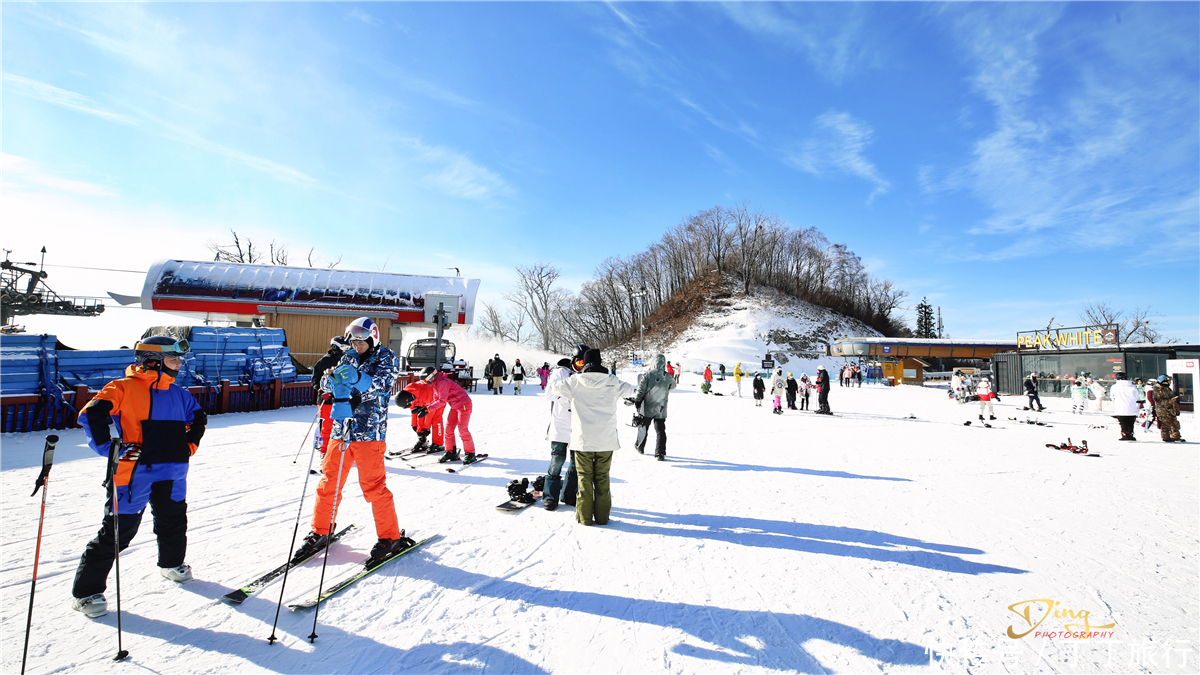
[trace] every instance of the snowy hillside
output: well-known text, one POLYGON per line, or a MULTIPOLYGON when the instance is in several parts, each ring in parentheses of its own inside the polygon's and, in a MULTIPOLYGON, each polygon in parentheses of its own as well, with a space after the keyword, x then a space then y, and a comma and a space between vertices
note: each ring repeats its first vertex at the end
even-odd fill
MULTIPOLYGON (((189 561, 197 580, 181 587, 158 576, 150 516, 121 560, 125 662, 116 663, 116 614, 91 621, 69 608, 71 581, 82 550, 100 524, 104 462, 85 448, 81 431, 64 431, 50 481, 28 673, 640 673, 1195 672, 1198 667, 1200 478, 1195 444, 1166 444, 1139 430, 1139 443, 1119 443, 1112 419, 1096 413, 1073 417, 1063 399, 1047 399, 1046 428, 1007 420, 1026 417, 1009 398, 997 408, 997 428, 961 425, 978 412, 929 387, 832 389, 833 418, 790 411, 780 417, 732 395, 732 382, 715 383, 722 396, 701 395, 687 377, 670 402, 668 462, 633 452, 634 429, 623 425, 613 465, 613 515, 607 527, 580 527, 569 509, 498 513, 507 481, 545 471, 547 407, 534 385, 523 396, 475 394, 471 424, 479 449, 492 457, 455 475, 436 465, 387 464, 401 526, 417 537, 440 537, 336 596, 321 608, 313 644, 313 614, 281 610, 276 645, 268 645, 281 591, 279 580, 235 609, 216 599, 286 558, 298 511, 307 529, 315 481, 300 507, 309 456, 303 441, 313 408, 214 416, 189 476, 189 561), (1067 439, 1086 440, 1099 457, 1078 456, 1044 447, 1067 439), (1062 636, 1086 623, 1102 634, 1085 639, 1062 636), (1021 633, 1040 620, 1038 632, 1013 640, 1007 629, 1021 633)), ((31 497, 44 434, 9 434, 2 437, 3 522, 0 540, 2 672, 19 672, 40 499, 31 497)), ((366 530, 332 547, 327 578, 337 578, 363 558, 374 541, 370 513, 352 472, 340 521, 366 524, 366 530)), ((282 600, 290 603, 313 594, 321 571, 314 560, 290 575, 282 600)), ((395 448, 412 442, 406 417, 393 407, 389 443, 395 448)), ((1195 416, 1186 414, 1183 435, 1194 440, 1195 416)))
MULTIPOLYGON (((694 297, 679 304, 678 314, 667 319, 657 312, 648 319, 653 328, 646 336, 646 351, 664 353, 672 363, 681 362, 686 371, 699 372, 711 363, 714 373, 722 362, 730 372, 739 361, 745 367, 757 368, 766 353, 771 353, 777 364, 799 376, 800 372, 815 373, 817 364, 825 364, 828 369, 844 360, 823 356, 823 345, 840 338, 882 336, 879 332, 859 321, 766 287, 754 285, 750 296, 743 295, 736 277, 727 274, 718 282, 715 276, 696 283, 700 286, 689 290, 694 297)), ((639 341, 636 334, 632 339, 605 351, 606 363, 613 354, 619 361, 627 358, 628 353, 638 349, 639 341)))

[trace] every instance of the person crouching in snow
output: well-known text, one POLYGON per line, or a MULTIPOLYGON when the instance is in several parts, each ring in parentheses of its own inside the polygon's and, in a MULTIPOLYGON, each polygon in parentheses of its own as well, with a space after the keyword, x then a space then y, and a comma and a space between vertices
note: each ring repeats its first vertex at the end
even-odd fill
POLYGON ((568 379, 555 383, 551 388, 552 395, 562 397, 570 402, 572 414, 572 425, 570 446, 578 473, 579 488, 576 505, 576 521, 584 525, 607 525, 611 511, 610 474, 613 453, 619 446, 616 412, 619 401, 634 395, 635 389, 629 384, 618 379, 601 365, 601 352, 591 348, 585 354, 583 372, 568 379))
POLYGON ((443 408, 449 407, 444 435, 446 443, 446 451, 438 461, 442 463, 459 461, 455 437, 456 429, 462 441, 464 452, 461 463, 468 465, 478 461, 472 436, 469 429, 469 423, 472 410, 472 402, 468 394, 462 387, 442 373, 427 367, 422 372, 423 380, 431 385, 434 391, 434 401, 426 408, 413 408, 419 417, 431 414, 440 415, 443 408))
POLYGON ((755 372, 754 378, 752 382, 752 389, 756 407, 761 407, 765 391, 765 384, 759 372, 755 372))
POLYGON ((984 377, 976 388, 976 393, 979 398, 980 409, 979 420, 984 422, 984 417, 983 413, 986 405, 989 420, 995 420, 993 405, 993 400, 998 399, 998 395, 992 391, 990 379, 984 377))
POLYGON ((126 368, 125 377, 108 383, 84 407, 78 416, 91 449, 109 459, 115 443, 123 444, 114 474, 110 477, 117 489, 115 506, 110 491, 101 528, 82 554, 74 579, 72 608, 93 619, 107 614, 106 581, 118 551, 113 528, 120 529, 119 550, 124 550, 136 535, 146 506, 151 506, 158 543, 158 565, 162 576, 179 583, 193 580, 191 567, 184 563, 187 543, 186 484, 190 458, 196 451, 205 431, 207 415, 189 392, 173 383, 180 370, 182 355, 188 351, 187 341, 164 336, 152 336, 137 342, 134 348, 135 364, 126 368), (110 419, 115 420, 120 437, 114 441, 109 430, 110 419))
POLYGON ((781 399, 786 394, 787 385, 781 368, 776 368, 772 377, 771 384, 771 394, 773 397, 773 413, 778 414, 783 414, 781 399))
MULTIPOLYGON (((432 386, 420 379, 409 384, 401 391, 396 394, 395 403, 402 408, 412 410, 410 425, 418 437, 417 443, 410 449, 412 453, 425 452, 430 454, 444 452, 444 426, 442 413, 428 413, 422 417, 415 410, 419 408, 427 409, 434 399, 434 391, 432 386), (432 434, 432 444, 429 443, 432 434)), ((402 451, 394 453, 389 450, 388 457, 395 457, 405 453, 402 451)))
POLYGON ((397 520, 393 496, 386 484, 385 454, 388 411, 387 406, 399 368, 395 354, 381 343, 377 324, 369 317, 360 317, 347 326, 345 336, 353 348, 335 368, 327 370, 324 386, 334 395, 332 438, 322 462, 322 477, 319 481, 310 532, 294 555, 299 559, 327 547, 332 527, 336 526, 336 510, 343 501, 340 496, 352 466, 356 466, 363 497, 371 504, 378 540, 370 552, 369 561, 380 561, 411 545, 412 540, 402 536, 397 520), (361 398, 356 407, 350 401, 355 390, 361 398))

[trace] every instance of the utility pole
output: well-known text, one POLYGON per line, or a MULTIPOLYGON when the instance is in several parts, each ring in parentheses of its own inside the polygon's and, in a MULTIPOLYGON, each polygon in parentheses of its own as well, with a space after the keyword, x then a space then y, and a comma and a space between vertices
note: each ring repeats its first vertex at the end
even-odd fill
POLYGON ((640 337, 639 348, 639 359, 642 359, 645 351, 644 346, 645 314, 645 298, 647 294, 647 290, 645 285, 641 285, 638 292, 631 294, 631 297, 639 299, 639 333, 640 337))
POLYGON ((445 314, 444 303, 439 302, 435 316, 436 320, 435 360, 435 372, 440 372, 443 367, 442 339, 446 313, 445 314))
POLYGON ((942 340, 943 327, 940 306, 938 308, 938 338, 942 340))

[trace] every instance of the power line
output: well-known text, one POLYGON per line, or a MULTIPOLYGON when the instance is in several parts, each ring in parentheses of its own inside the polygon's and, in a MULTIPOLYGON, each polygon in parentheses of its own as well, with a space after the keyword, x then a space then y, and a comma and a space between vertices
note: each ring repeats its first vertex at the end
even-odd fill
POLYGON ((51 267, 73 269, 101 271, 119 272, 143 274, 146 274, 146 271, 125 270, 120 269, 85 267, 61 265, 45 265, 45 267, 51 267))

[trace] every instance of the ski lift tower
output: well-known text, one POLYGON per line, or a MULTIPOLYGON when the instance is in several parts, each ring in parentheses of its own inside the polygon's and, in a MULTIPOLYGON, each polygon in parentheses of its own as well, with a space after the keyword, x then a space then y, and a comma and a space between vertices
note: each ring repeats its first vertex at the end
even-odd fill
POLYGON ((49 288, 44 281, 48 276, 44 269, 45 246, 41 249, 42 259, 38 270, 29 269, 36 263, 15 263, 8 259, 11 250, 5 249, 5 260, 0 263, 0 324, 6 327, 11 326, 14 317, 30 315, 96 316, 104 312, 104 305, 99 301, 80 298, 62 297, 49 288))
POLYGON ((631 294, 631 297, 639 299, 639 353, 639 358, 644 361, 644 353, 645 309, 645 299, 647 295, 647 289, 645 285, 641 285, 638 292, 631 294))

